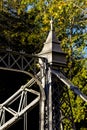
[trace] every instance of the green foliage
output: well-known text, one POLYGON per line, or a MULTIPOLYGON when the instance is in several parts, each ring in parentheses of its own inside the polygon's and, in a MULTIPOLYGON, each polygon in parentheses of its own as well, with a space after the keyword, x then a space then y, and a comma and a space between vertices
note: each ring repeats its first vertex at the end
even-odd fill
MULTIPOLYGON (((19 50, 22 49, 27 52, 30 53, 38 53, 41 49, 46 38, 47 31, 50 29, 49 22, 52 16, 53 16, 55 29, 57 36, 61 42, 61 46, 63 50, 67 53, 67 67, 65 70, 67 77, 71 79, 74 84, 79 87, 79 88, 83 93, 87 95, 87 63, 86 59, 82 59, 83 57, 82 51, 87 41, 87 27, 86 29, 87 23, 87 18, 84 16, 87 15, 87 11, 85 10, 87 7, 87 0, 65 0, 67 1, 61 0, 14 0, 10 0, 6 2, 3 3, 3 1, 4 0, 0 1, 0 44, 3 48, 4 44, 5 46, 9 46, 15 50, 19 50), (29 10, 27 10, 27 6, 30 6, 29 10)), ((87 104, 83 102, 80 98, 75 95, 70 91, 71 101, 73 109, 74 118, 76 123, 82 121, 86 120, 87 123, 87 104)))
MULTIPOLYGON (((14 16, 10 14, 7 12, 5 12, 1 11, 0 14, 1 19, 0 20, 1 33, 0 38, 1 36, 0 40, 0 44, 3 46, 9 46, 15 50, 19 50, 18 51, 22 49, 27 52, 30 53, 38 52, 42 45, 40 41, 42 40, 39 38, 43 36, 37 34, 41 33, 40 32, 39 30, 39 26, 36 22, 35 24, 35 13, 33 12, 32 11, 33 15, 31 16, 30 17, 28 13, 26 13, 19 16, 21 17, 19 17, 16 15, 14 16)), ((43 43, 43 40, 42 41, 43 43)))

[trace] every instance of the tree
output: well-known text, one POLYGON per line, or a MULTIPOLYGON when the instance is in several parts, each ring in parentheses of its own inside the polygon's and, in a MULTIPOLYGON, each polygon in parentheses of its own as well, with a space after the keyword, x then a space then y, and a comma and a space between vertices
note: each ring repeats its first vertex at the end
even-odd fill
MULTIPOLYGON (((53 19, 54 17, 55 30, 59 39, 60 41, 61 39, 61 45, 64 51, 69 53, 67 55, 67 60, 68 68, 66 69, 65 70, 68 76, 76 86, 78 86, 82 92, 87 95, 87 91, 86 80, 87 76, 86 75, 87 70, 86 65, 86 59, 82 59, 82 52, 85 45, 87 33, 86 30, 86 26, 87 22, 85 17, 86 13, 85 8, 86 10, 87 5, 87 1, 86 0, 82 0, 74 1, 76 0, 71 0, 63 1, 65 0, 55 1, 57 0, 51 1, 45 1, 45 2, 42 0, 43 1, 38 1, 38 3, 36 3, 36 7, 39 13, 40 14, 36 16, 36 20, 39 21, 42 26, 41 27, 42 32, 48 31, 49 27, 46 27, 49 25, 49 21, 52 15, 53 19)), ((70 93, 71 97, 74 97, 72 101, 73 112, 75 120, 75 122, 83 122, 81 121, 87 122, 86 115, 87 104, 85 103, 76 96, 70 93), (79 108, 81 109, 78 109, 79 108)))
MULTIPOLYGON (((87 87, 86 83, 87 75, 87 70, 86 63, 87 65, 86 59, 83 58, 83 54, 82 54, 85 44, 87 41, 87 32, 86 28, 87 24, 87 19, 85 16, 87 12, 86 13, 87 4, 87 0, 65 0, 67 1, 61 0, 37 0, 16 0, 12 1, 10 0, 3 4, 3 0, 0 4, 1 6, 1 10, 0 14, 2 18, 2 20, 0 20, 1 32, 0 39, 1 39, 0 43, 2 43, 2 45, 7 41, 13 49, 23 49, 29 53, 31 53, 38 52, 38 48, 40 45, 39 52, 42 46, 42 45, 46 38, 46 34, 50 27, 49 24, 51 17, 53 17, 54 21, 55 30, 58 38, 61 42, 61 46, 63 50, 67 53, 67 68, 64 70, 66 74, 72 81, 75 85, 79 87, 81 91, 83 91, 87 96, 87 87)), ((87 122, 87 113, 86 115, 87 104, 85 103, 81 100, 75 95, 74 96, 72 92, 70 92, 71 97, 74 97, 71 99, 75 121, 76 123, 83 122, 81 121, 87 122)))
POLYGON ((10 1, 8 2, 3 5, 3 7, 0 13, 1 19, 0 18, 1 34, 1 39, 0 43, 4 48, 4 46, 8 46, 12 48, 14 49, 12 50, 16 50, 18 51, 22 49, 27 52, 30 53, 38 52, 42 45, 41 43, 41 39, 43 37, 43 32, 41 35, 37 35, 40 33, 39 27, 40 29, 40 25, 36 22, 35 21, 35 16, 36 16, 38 12, 39 11, 35 8, 29 12, 23 9, 21 12, 22 5, 23 7, 22 1, 18 10, 15 9, 17 8, 15 4, 16 1, 12 2, 15 3, 11 5, 12 1, 10 1), (5 4, 6 4, 6 8, 5 5, 5 4), (40 38, 38 37, 42 37, 40 38))

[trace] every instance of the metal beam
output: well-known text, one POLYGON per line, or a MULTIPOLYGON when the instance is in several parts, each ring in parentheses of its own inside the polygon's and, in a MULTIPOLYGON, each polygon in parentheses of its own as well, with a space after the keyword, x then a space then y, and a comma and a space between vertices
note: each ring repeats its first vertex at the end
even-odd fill
POLYGON ((77 86, 74 86, 72 82, 68 79, 59 71, 52 70, 52 73, 60 79, 68 88, 69 89, 73 91, 73 92, 79 96, 80 96, 80 98, 86 102, 87 102, 87 96, 82 93, 77 86))

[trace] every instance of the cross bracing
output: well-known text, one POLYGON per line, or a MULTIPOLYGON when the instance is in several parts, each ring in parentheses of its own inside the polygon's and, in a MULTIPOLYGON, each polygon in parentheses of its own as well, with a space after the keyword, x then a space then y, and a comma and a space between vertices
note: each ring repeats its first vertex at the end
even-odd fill
POLYGON ((20 52, 13 51, 9 48, 5 50, 3 49, 0 50, 0 67, 9 68, 13 68, 11 69, 24 71, 28 72, 26 71, 33 73, 31 74, 36 74, 38 72, 38 68, 41 68, 41 66, 38 61, 39 59, 39 58, 44 62, 42 63, 46 62, 45 63, 47 62, 45 60, 47 59, 43 58, 42 58, 38 56, 37 58, 37 55, 30 54, 30 55, 25 53, 24 51, 20 51, 20 52))
MULTIPOLYGON (((21 116, 24 116, 25 123, 24 126, 24 130, 28 129, 27 128, 27 113, 25 112, 29 111, 28 112, 32 110, 36 105, 40 103, 42 105, 45 99, 45 94, 43 89, 42 86, 41 82, 39 81, 41 77, 40 78, 40 73, 37 74, 37 78, 36 78, 31 74, 29 72, 30 77, 31 75, 31 80, 29 80, 29 82, 24 85, 20 87, 20 89, 16 92, 9 98, 4 102, 1 104, 0 105, 0 130, 4 130, 7 129, 15 123, 20 119, 22 118, 20 117, 24 118, 21 116), (36 88, 39 87, 39 89, 36 88), (16 104, 16 108, 15 106, 16 104), (8 114, 8 118, 7 116, 8 114)), ((41 115, 41 119, 43 116, 44 115, 41 115)), ((11 69, 10 71, 12 71, 11 69)))
MULTIPOLYGON (((9 49, 10 50, 1 50, 0 53, 0 69, 5 70, 18 72, 26 74, 29 76, 29 82, 22 86, 21 87, 19 90, 3 103, 0 106, 0 130, 2 130, 6 129, 16 122, 16 121, 20 119, 20 117, 24 115, 24 121, 25 119, 24 128, 25 126, 24 130, 28 129, 27 128, 27 116, 26 112, 30 110, 36 106, 38 104, 40 104, 41 107, 40 108, 42 111, 42 106, 45 99, 45 94, 42 86, 41 79, 44 77, 41 77, 41 73, 43 72, 40 72, 42 67, 39 63, 39 59, 40 57, 35 56, 31 55, 28 55, 22 52, 13 52, 13 51, 9 49), (16 102, 18 103, 16 110, 15 111, 13 107, 16 102), (7 121, 7 115, 8 113, 10 118, 7 121), (32 94, 33 98, 34 99, 30 98, 29 100, 29 96, 31 97, 32 94), (36 89, 35 87, 36 85, 36 89), (38 65, 37 64, 38 62, 38 65), (38 88, 40 89, 37 89, 38 88)), ((43 117, 44 111, 42 115, 41 113, 41 120, 43 117)), ((44 58, 41 58, 41 60, 44 61, 44 58)), ((43 124, 43 121, 40 123, 43 124)), ((43 63, 44 65, 44 62, 43 63)))
POLYGON ((86 102, 87 102, 87 97, 83 94, 81 93, 79 89, 70 82, 60 71, 61 70, 56 71, 55 69, 51 69, 51 68, 47 62, 48 61, 44 58, 39 57, 35 55, 35 56, 24 54, 26 53, 20 53, 7 50, 8 51, 1 51, 0 58, 0 69, 7 70, 11 71, 22 72, 30 76, 31 78, 28 83, 20 87, 20 89, 8 99, 3 103, 0 106, 0 130, 4 130, 7 129, 17 121, 24 116, 25 123, 24 124, 24 130, 27 130, 27 111, 29 111, 34 108, 37 104, 40 104, 39 108, 40 114, 39 120, 40 124, 39 129, 42 130, 52 130, 52 128, 55 130, 61 130, 72 129, 76 130, 74 125, 72 109, 70 103, 70 97, 68 91, 69 89, 79 96, 86 102), (15 105, 17 101, 17 105, 15 109, 14 105, 14 103, 15 105), (39 60, 42 60, 41 65, 39 61, 39 60), (33 98, 29 98, 31 94, 33 98), (38 86, 39 90, 35 88, 37 88, 38 86), (7 119, 7 117, 8 113, 9 115, 7 119), (66 104, 66 107, 63 105, 66 104))
POLYGON ((32 109, 37 105, 35 104, 39 104, 39 120, 38 118, 39 126, 38 130, 75 130, 74 120, 72 110, 70 99, 69 90, 73 91, 73 92, 79 96, 86 102, 87 102, 87 96, 81 93, 79 89, 70 82, 61 72, 60 67, 65 67, 66 65, 66 58, 65 60, 66 55, 62 50, 60 46, 60 42, 57 39, 53 28, 52 27, 52 20, 51 23, 51 29, 49 33, 46 41, 42 50, 39 54, 33 55, 26 54, 24 51, 17 52, 10 50, 12 49, 0 50, 0 69, 11 71, 21 72, 26 74, 29 75, 29 82, 22 86, 19 90, 3 103, 0 106, 0 116, 1 123, 0 130, 4 130, 11 126, 13 124, 22 117, 22 119, 24 115, 24 130, 28 130, 27 126, 28 126, 27 122, 28 122, 27 116, 27 112, 32 109), (16 110, 14 106, 14 105, 17 100, 16 110), (5 113, 10 113, 10 117, 5 115, 9 115, 5 113), (37 88, 38 86, 39 90, 35 88, 37 88), (33 96, 28 96, 28 95, 32 95, 33 96))
POLYGON ((86 96, 82 93, 81 92, 76 85, 75 87, 74 84, 69 80, 59 71, 52 70, 52 73, 56 75, 67 87, 67 88, 71 90, 76 94, 80 96, 86 103, 87 101, 87 96, 86 96))
POLYGON ((71 100, 69 93, 69 90, 73 91, 74 93, 75 94, 81 97, 81 99, 85 102, 87 102, 87 96, 86 96, 79 90, 77 86, 73 86, 75 85, 68 79, 59 71, 52 70, 52 73, 55 78, 54 77, 52 92, 53 92, 52 96, 53 100, 52 99, 53 113, 53 118, 56 119, 52 121, 54 121, 53 124, 53 128, 57 130, 57 129, 60 130, 69 130, 73 129, 73 130, 77 129, 75 127, 73 116, 71 105, 70 99, 71 100))

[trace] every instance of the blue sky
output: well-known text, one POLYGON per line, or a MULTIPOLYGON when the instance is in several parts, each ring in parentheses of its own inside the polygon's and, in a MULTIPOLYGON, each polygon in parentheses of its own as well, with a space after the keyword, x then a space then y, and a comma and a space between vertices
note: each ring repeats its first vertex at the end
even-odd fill
POLYGON ((87 45, 84 49, 84 57, 87 58, 87 45))

